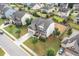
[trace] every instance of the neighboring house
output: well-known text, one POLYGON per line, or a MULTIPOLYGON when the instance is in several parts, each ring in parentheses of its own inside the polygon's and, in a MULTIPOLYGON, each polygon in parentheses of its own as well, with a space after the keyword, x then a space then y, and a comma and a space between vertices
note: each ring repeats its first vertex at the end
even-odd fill
POLYGON ((47 4, 44 4, 44 7, 41 8, 42 13, 43 12, 50 13, 54 11, 55 9, 55 5, 57 4, 51 3, 47 4))
POLYGON ((79 13, 73 20, 74 23, 79 24, 79 13))
POLYGON ((39 9, 44 6, 42 3, 27 3, 26 5, 32 9, 36 9, 34 10, 39 9))
POLYGON ((70 13, 70 9, 68 9, 68 3, 60 3, 59 8, 59 10, 58 15, 63 18, 67 18, 68 17, 70 13))
POLYGON ((28 32, 30 32, 39 37, 46 38, 52 34, 54 30, 55 26, 53 21, 51 20, 53 19, 47 19, 39 18, 37 19, 32 21, 31 25, 29 25, 28 30, 28 32))
POLYGON ((3 3, 0 3, 0 19, 3 15, 4 11, 3 12, 4 8, 8 7, 8 5, 3 3))
POLYGON ((18 11, 14 12, 12 16, 13 22, 14 24, 19 25, 25 25, 26 23, 27 18, 31 19, 29 18, 33 17, 29 14, 22 11, 18 11))
POLYGON ((61 8, 63 9, 59 9, 58 15, 63 18, 67 18, 69 16, 70 12, 70 11, 71 10, 67 9, 61 8))
POLYGON ((78 11, 79 11, 79 3, 77 3, 73 5, 73 10, 78 11))
POLYGON ((77 55, 79 56, 79 32, 75 32, 68 38, 69 37, 64 38, 62 42, 62 46, 67 49, 73 51, 71 52, 67 52, 70 53, 72 54, 73 52, 73 56, 74 55, 78 56, 77 55))
POLYGON ((11 8, 7 8, 7 6, 4 10, 4 14, 6 18, 11 18, 11 16, 12 16, 14 12, 15 12, 17 11, 11 8))
POLYGON ((60 9, 63 8, 68 8, 68 3, 59 3, 59 7, 60 9))

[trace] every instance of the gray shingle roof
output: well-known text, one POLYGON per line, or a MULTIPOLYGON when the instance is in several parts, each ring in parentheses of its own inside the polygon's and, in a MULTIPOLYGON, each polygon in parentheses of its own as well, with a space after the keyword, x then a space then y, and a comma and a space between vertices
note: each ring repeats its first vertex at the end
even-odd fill
POLYGON ((39 26, 42 26, 44 28, 43 31, 46 31, 50 24, 53 23, 52 19, 48 19, 38 18, 40 19, 33 20, 30 26, 29 27, 34 30, 36 30, 36 26, 35 28, 36 25, 39 30, 40 30, 39 26))
POLYGON ((25 12, 21 11, 16 11, 13 15, 12 17, 15 18, 19 18, 20 21, 21 19, 25 14, 25 12))

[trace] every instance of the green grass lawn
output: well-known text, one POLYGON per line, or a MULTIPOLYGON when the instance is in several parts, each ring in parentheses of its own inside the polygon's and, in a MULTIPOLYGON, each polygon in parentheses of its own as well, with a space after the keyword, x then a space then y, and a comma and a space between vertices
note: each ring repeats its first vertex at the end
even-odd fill
POLYGON ((19 38, 25 34, 28 32, 26 31, 28 31, 26 26, 23 26, 19 28, 20 30, 21 31, 19 37, 17 32, 16 34, 15 31, 17 28, 15 25, 10 26, 12 27, 9 26, 4 29, 7 31, 14 36, 14 37, 19 38))
POLYGON ((0 25, 3 24, 4 20, 5 19, 0 19, 0 25))
POLYGON ((38 15, 42 17, 46 17, 46 14, 40 13, 42 12, 37 12, 38 15))
POLYGON ((30 48, 36 53, 41 56, 43 55, 47 55, 46 54, 47 49, 52 48, 53 48, 55 54, 56 54, 60 47, 60 41, 57 39, 52 39, 45 41, 47 42, 41 42, 39 39, 38 42, 34 45, 32 42, 32 36, 31 38, 24 42, 24 44, 30 48))
POLYGON ((5 53, 0 47, 0 56, 3 56, 5 53))
POLYGON ((71 21, 68 23, 72 28, 79 30, 79 25, 74 23, 71 21))
POLYGON ((64 20, 64 19, 58 16, 53 16, 53 19, 57 22, 63 22, 64 20))

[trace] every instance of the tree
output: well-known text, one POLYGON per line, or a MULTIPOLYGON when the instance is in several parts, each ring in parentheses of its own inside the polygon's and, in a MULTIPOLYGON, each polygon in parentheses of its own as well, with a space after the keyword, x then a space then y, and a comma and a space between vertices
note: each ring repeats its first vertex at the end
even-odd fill
POLYGON ((70 28, 67 33, 69 35, 73 34, 72 33, 72 28, 70 28))
POLYGON ((38 38, 36 37, 32 37, 32 43, 35 44, 38 42, 38 38))
POLYGON ((53 49, 51 49, 51 48, 47 50, 47 56, 54 56, 55 55, 53 49))
POLYGON ((30 19, 26 19, 26 24, 27 26, 31 24, 32 20, 32 18, 30 19))
POLYGON ((43 42, 47 42, 46 41, 47 38, 39 37, 39 40, 43 42))
POLYGON ((57 29, 59 28, 55 28, 54 32, 53 30, 53 35, 55 36, 59 36, 60 35, 60 31, 57 29))
POLYGON ((15 31, 16 34, 17 32, 18 36, 19 38, 20 36, 21 31, 20 28, 16 28, 15 31))

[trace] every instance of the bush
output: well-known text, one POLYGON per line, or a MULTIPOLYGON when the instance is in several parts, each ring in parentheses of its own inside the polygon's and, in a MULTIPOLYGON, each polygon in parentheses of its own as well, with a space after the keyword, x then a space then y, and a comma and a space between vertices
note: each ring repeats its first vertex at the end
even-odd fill
POLYGON ((36 37, 32 37, 32 43, 35 44, 38 42, 38 38, 36 37))
POLYGON ((53 49, 51 49, 51 48, 47 50, 47 56, 54 56, 55 55, 53 49))
POLYGON ((39 37, 39 40, 43 42, 47 42, 46 41, 47 38, 39 37))

